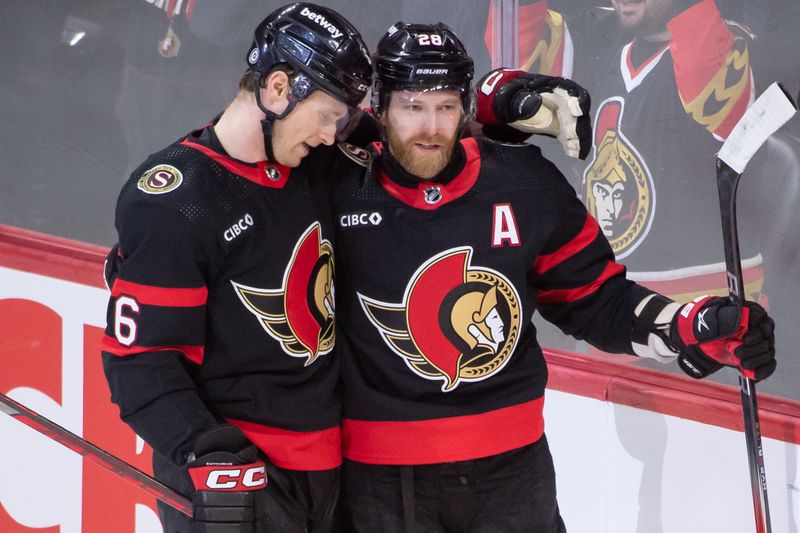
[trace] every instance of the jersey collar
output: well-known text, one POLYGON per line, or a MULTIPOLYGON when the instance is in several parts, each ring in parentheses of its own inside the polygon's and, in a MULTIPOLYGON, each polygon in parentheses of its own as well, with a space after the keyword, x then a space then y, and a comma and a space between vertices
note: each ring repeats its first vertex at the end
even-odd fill
POLYGON ((271 188, 283 188, 288 180, 291 168, 281 164, 264 161, 256 163, 246 163, 232 158, 219 149, 212 148, 213 144, 209 141, 213 136, 210 129, 214 124, 210 124, 205 127, 192 133, 181 141, 181 144, 199 151, 233 173, 259 185, 271 188))
POLYGON ((623 47, 620 56, 620 68, 623 80, 625 84, 627 92, 630 92, 641 84, 647 76, 658 64, 663 56, 669 48, 669 42, 664 43, 649 57, 644 60, 641 64, 635 65, 633 58, 633 49, 638 41, 635 39, 623 47))
MULTIPOLYGON (((434 210, 461 197, 469 191, 476 181, 480 170, 480 154, 476 139, 468 138, 460 141, 465 160, 460 171, 453 176, 443 176, 443 181, 417 179, 393 170, 394 165, 390 163, 388 167, 380 166, 377 173, 378 181, 387 193, 398 200, 412 207, 425 210, 434 210)), ((376 147, 381 150, 380 143, 376 143, 376 147)))

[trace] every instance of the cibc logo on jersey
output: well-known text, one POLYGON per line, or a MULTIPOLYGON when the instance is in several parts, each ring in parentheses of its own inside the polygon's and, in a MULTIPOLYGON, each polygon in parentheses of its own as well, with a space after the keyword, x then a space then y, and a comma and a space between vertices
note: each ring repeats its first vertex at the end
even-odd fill
POLYGON ((372 213, 363 212, 361 213, 355 213, 345 214, 341 216, 339 222, 341 227, 344 228, 359 226, 364 226, 371 225, 376 226, 380 224, 382 220, 382 215, 378 212, 370 212, 372 213))
POLYGON ((517 291, 503 275, 496 271, 471 265, 472 247, 460 247, 447 250, 432 257, 420 266, 408 282, 401 303, 382 302, 359 293, 358 296, 364 313, 390 349, 402 358, 412 371, 425 379, 442 381, 442 392, 453 391, 461 382, 480 381, 488 378, 500 371, 508 362, 518 341, 522 311, 517 291))
POLYGON ((274 289, 252 287, 231 281, 235 291, 247 310, 253 314, 267 333, 279 342, 284 352, 293 357, 306 358, 305 366, 310 365, 320 356, 332 351, 335 339, 334 316, 334 268, 332 247, 330 241, 322 239, 320 224, 314 221, 298 240, 284 273, 282 287, 274 289))
POLYGON ((245 213, 238 221, 224 231, 223 236, 226 241, 230 242, 249 229, 253 227, 255 221, 249 213, 245 213))

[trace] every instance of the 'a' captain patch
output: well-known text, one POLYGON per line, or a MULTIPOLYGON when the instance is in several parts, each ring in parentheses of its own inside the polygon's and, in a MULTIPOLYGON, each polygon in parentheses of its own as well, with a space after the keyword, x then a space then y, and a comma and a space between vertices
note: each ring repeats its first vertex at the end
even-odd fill
POLYGON ((171 191, 179 187, 183 180, 182 173, 175 167, 170 165, 162 164, 145 171, 138 181, 137 187, 142 191, 149 194, 163 194, 171 191))

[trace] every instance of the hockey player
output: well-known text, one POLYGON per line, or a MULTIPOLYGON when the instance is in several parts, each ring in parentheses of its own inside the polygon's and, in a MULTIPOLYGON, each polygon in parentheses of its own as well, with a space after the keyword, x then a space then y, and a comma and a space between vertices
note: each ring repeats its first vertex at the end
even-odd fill
MULTIPOLYGON (((692 377, 703 378, 727 363, 760 380, 775 370, 772 321, 757 304, 748 303, 740 319, 725 299, 704 297, 682 306, 627 280, 596 220, 590 216, 560 172, 532 145, 508 146, 481 138, 457 140, 472 110, 472 62, 457 37, 445 25, 396 24, 383 36, 374 59, 373 109, 383 129, 385 142, 374 151, 363 172, 344 179, 334 200, 337 219, 337 316, 345 398, 343 428, 343 501, 352 532, 565 532, 558 509, 552 460, 543 430, 542 410, 547 368, 530 319, 537 310, 565 332, 608 351, 633 353, 662 360, 675 360, 692 377)), ((482 105, 497 116, 513 114, 507 107, 524 99, 530 79, 491 73, 481 85, 482 105)))
POLYGON ((326 186, 319 177, 340 150, 330 146, 355 122, 356 107, 368 91, 372 70, 369 54, 358 32, 335 11, 303 2, 280 8, 258 25, 238 94, 218 119, 149 157, 133 174, 120 193, 116 216, 120 244, 109 257, 106 275, 112 292, 108 310, 108 324, 102 345, 105 373, 122 418, 152 447, 155 477, 187 496, 194 496, 194 521, 160 504, 160 515, 166 532, 332 532, 341 461, 339 420, 338 365, 334 359, 332 229, 326 186))
MULTIPOLYGON (((628 267, 630 277, 683 303, 700 294, 724 294, 727 289, 720 249, 708 244, 723 242, 717 215, 707 217, 709 205, 716 206, 717 194, 714 166, 716 152, 753 99, 755 90, 748 43, 752 38, 741 25, 724 21, 714 0, 613 0, 619 33, 614 48, 596 51, 589 83, 596 105, 594 121, 595 148, 579 178, 582 198, 589 212, 598 219, 619 261, 628 267), (674 254, 665 243, 676 243, 684 253, 674 254)), ((746 239, 743 251, 747 297, 762 301, 763 270, 760 253, 746 239)), ((750 231, 761 224, 747 223, 742 228, 750 231)))

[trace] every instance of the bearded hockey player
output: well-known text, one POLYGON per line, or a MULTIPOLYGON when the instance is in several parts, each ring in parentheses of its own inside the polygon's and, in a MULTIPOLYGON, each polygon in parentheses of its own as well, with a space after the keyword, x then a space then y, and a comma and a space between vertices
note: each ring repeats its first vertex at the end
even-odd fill
MULTIPOLYGON (((716 153, 755 96, 748 43, 752 38, 741 25, 724 21, 714 0, 669 0, 647 1, 613 0, 620 36, 628 36, 614 47, 596 52, 599 59, 592 64, 591 90, 597 104, 594 120, 594 149, 582 174, 581 193, 588 211, 597 219, 616 256, 630 270, 630 277, 683 303, 701 294, 724 294, 727 288, 719 249, 708 244, 723 242, 715 210, 709 218, 708 207, 717 203, 716 179, 713 172, 716 153), (682 251, 677 255, 667 243, 682 251)), ((747 296, 757 301, 761 300, 764 277, 760 251, 747 245, 743 251, 747 296)), ((759 225, 745 224, 746 229, 759 225)))
POLYGON ((155 477, 194 500, 194 522, 165 506, 158 507, 166 532, 325 532, 333 530, 341 461, 339 420, 338 367, 334 358, 332 228, 326 186, 318 177, 340 150, 329 146, 346 133, 369 86, 372 70, 369 54, 358 32, 335 11, 310 4, 294 4, 275 11, 257 27, 238 95, 218 119, 149 157, 133 174, 120 193, 116 216, 120 244, 108 258, 107 276, 111 292, 103 354, 105 373, 122 418, 152 447, 155 477))
MULTIPOLYGON (((547 369, 531 318, 536 310, 569 334, 612 352, 624 352, 671 362, 674 358, 689 375, 701 379, 727 363, 760 380, 775 370, 772 321, 757 304, 748 303, 740 320, 725 299, 705 297, 683 306, 627 280, 596 220, 589 214, 561 173, 532 145, 509 146, 482 138, 458 139, 473 110, 472 61, 455 34, 445 25, 413 25, 400 22, 391 27, 380 42, 374 60, 373 110, 380 122, 385 142, 375 146, 364 172, 345 178, 336 196, 339 351, 345 392, 343 430, 343 499, 350 531, 396 533, 411 531, 556 533, 566 531, 556 501, 555 478, 542 418, 547 369)), ((483 99, 489 113, 505 116, 513 114, 507 107, 523 100, 537 79, 492 73, 483 99)))

